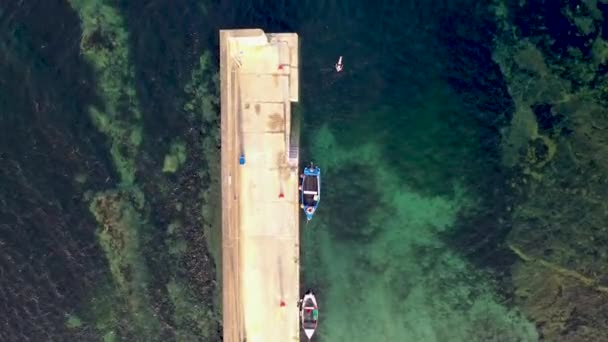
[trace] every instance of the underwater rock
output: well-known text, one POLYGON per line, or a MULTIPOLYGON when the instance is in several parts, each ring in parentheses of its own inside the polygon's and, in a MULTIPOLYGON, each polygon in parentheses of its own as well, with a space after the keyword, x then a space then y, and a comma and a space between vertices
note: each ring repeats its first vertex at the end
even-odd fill
POLYGON ((170 173, 175 173, 183 163, 185 163, 187 155, 186 154, 186 147, 184 143, 178 140, 171 144, 169 153, 165 157, 163 164, 163 172, 170 173))
POLYGON ((552 111, 552 104, 537 104, 532 106, 532 110, 534 113, 540 130, 545 132, 551 130, 563 120, 564 116, 560 114, 554 114, 552 111))
POLYGON ((144 207, 143 194, 136 190, 132 191, 110 191, 97 194, 91 203, 90 209, 101 226, 97 234, 102 248, 105 252, 113 278, 117 284, 120 292, 126 303, 138 331, 146 336, 151 337, 157 335, 160 329, 159 324, 152 309, 148 289, 150 278, 148 269, 142 253, 141 240, 141 230, 144 223, 139 212, 144 207))
POLYGON ((560 275, 547 268, 539 267, 537 262, 519 264, 513 267, 513 281, 517 289, 514 303, 524 307, 528 316, 535 322, 543 340, 560 342, 581 341, 602 341, 608 328, 608 322, 604 319, 608 313, 607 307, 608 301, 608 296, 599 293, 594 289, 580 286, 580 282, 575 279, 560 275))
POLYGON ((608 331, 605 308, 608 301, 605 279, 608 272, 608 254, 605 249, 608 239, 608 229, 604 228, 608 218, 608 183, 604 177, 608 172, 608 112, 604 109, 608 103, 608 79, 599 70, 606 59, 605 44, 597 29, 602 17, 593 0, 576 3, 530 1, 503 6, 501 15, 503 32, 494 55, 504 74, 517 109, 503 142, 505 155, 510 152, 511 166, 522 171, 513 181, 514 189, 519 190, 511 219, 512 229, 506 239, 522 261, 513 266, 512 277, 519 306, 535 321, 545 341, 604 341, 608 331), (531 114, 537 131, 529 131, 531 114), (517 159, 510 144, 517 146, 520 154, 517 159))

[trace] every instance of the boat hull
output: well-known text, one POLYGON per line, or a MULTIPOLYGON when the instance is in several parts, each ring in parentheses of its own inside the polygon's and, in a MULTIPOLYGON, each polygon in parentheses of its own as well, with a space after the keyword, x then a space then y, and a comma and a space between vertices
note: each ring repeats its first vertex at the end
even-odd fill
POLYGON ((316 212, 320 200, 321 188, 321 171, 319 167, 313 166, 312 163, 310 167, 305 167, 301 177, 300 194, 301 205, 306 216, 307 220, 311 220, 316 212))
POLYGON ((312 291, 308 291, 302 300, 300 315, 301 319, 301 324, 305 334, 310 341, 315 332, 317 327, 318 319, 318 307, 316 299, 312 291))

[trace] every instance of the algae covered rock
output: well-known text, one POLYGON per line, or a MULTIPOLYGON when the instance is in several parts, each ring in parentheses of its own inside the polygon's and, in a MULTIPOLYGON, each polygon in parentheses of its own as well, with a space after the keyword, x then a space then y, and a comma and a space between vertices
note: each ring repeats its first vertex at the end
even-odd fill
POLYGON ((513 186, 519 195, 512 211, 512 228, 507 238, 510 248, 522 261, 513 266, 512 276, 517 303, 537 324, 544 337, 552 341, 592 341, 604 339, 608 331, 603 308, 608 302, 608 254, 605 247, 608 242, 608 229, 603 228, 608 219, 608 183, 604 175, 608 173, 607 105, 608 81, 601 70, 605 61, 604 42, 597 30, 603 19, 595 1, 585 1, 577 4, 562 2, 545 3, 541 7, 537 1, 525 1, 520 3, 502 2, 500 14, 503 31, 497 40, 495 59, 501 67, 517 109, 512 122, 503 137, 503 158, 506 166, 519 170, 519 174, 514 176, 513 186), (559 28, 554 22, 564 23, 559 28))
POLYGON ((171 173, 175 173, 179 168, 186 160, 186 148, 183 142, 179 141, 174 141, 170 147, 169 153, 165 156, 163 166, 163 172, 171 173))
POLYGON ((146 223, 142 220, 141 211, 144 205, 143 196, 138 190, 125 191, 116 190, 101 193, 96 195, 91 202, 90 209, 100 226, 97 233, 99 241, 108 261, 113 279, 117 285, 119 294, 124 300, 135 326, 136 331, 151 338, 159 333, 160 329, 159 323, 152 309, 148 287, 150 280, 149 272, 142 253, 141 240, 142 229, 146 223))

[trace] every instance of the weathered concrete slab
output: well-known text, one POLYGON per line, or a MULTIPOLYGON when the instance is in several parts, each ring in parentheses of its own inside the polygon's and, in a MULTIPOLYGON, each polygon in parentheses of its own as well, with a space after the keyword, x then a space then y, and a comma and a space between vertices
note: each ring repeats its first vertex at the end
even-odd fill
POLYGON ((298 86, 298 38, 296 34, 275 34, 268 37, 260 29, 226 30, 220 32, 222 131, 222 176, 223 306, 224 342, 274 342, 299 341, 299 324, 296 303, 299 297, 299 256, 298 173, 287 166, 287 150, 291 117, 290 101, 297 100, 298 86), (241 153, 245 155, 246 165, 239 165, 238 160, 241 153), (282 301, 288 305, 281 306, 282 301))

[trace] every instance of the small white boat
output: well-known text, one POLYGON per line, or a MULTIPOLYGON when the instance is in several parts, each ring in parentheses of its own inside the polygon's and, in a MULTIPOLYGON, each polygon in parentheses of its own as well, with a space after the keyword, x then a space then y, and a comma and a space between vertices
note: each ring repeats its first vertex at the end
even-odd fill
POLYGON ((302 327, 306 336, 308 336, 309 342, 315 332, 317 327, 318 317, 318 307, 316 299, 312 290, 308 290, 301 301, 300 314, 302 327))
POLYGON ((335 68, 337 72, 341 72, 343 69, 343 58, 344 57, 340 56, 337 63, 335 64, 335 68))

